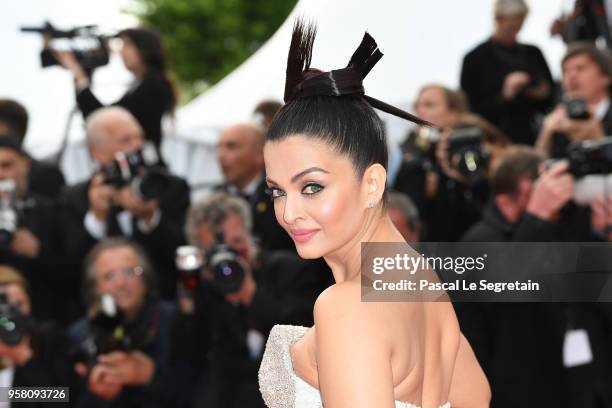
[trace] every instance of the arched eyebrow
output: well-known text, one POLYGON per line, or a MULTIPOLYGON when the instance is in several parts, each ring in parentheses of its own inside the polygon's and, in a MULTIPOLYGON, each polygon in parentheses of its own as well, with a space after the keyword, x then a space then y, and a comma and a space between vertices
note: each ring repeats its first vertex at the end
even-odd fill
MULTIPOLYGON (((306 169, 298 173, 291 178, 291 182, 294 183, 299 179, 307 174, 314 172, 322 172, 328 174, 329 174, 329 172, 321 168, 317 167, 312 167, 307 169, 306 169)), ((277 183, 270 179, 271 178, 266 177, 266 181, 271 184, 275 185, 279 185, 277 183)))

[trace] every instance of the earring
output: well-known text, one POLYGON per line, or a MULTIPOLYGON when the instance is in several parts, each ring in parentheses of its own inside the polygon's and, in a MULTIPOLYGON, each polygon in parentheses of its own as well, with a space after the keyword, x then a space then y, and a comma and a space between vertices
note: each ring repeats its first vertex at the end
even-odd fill
POLYGON ((370 199, 368 207, 370 208, 374 208, 376 205, 376 201, 373 197, 372 199, 370 199))

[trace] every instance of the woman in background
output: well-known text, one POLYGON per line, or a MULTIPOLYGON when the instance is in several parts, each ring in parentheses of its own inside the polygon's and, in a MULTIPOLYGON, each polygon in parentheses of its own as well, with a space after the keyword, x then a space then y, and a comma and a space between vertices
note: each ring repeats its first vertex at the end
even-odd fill
MULTIPOLYGON (((122 41, 122 47, 120 52, 124 65, 134 76, 134 81, 122 98, 113 104, 121 106, 130 111, 139 122, 144 130, 146 140, 150 141, 159 149, 162 136, 161 121, 164 114, 173 112, 177 102, 177 93, 167 70, 167 62, 161 36, 157 30, 150 28, 131 28, 120 31, 118 36, 122 41)), ((85 118, 91 113, 103 105, 93 93, 90 87, 91 81, 86 71, 79 63, 71 52, 56 52, 57 58, 63 66, 71 71, 74 75, 76 87, 76 98, 78 106, 85 118)))

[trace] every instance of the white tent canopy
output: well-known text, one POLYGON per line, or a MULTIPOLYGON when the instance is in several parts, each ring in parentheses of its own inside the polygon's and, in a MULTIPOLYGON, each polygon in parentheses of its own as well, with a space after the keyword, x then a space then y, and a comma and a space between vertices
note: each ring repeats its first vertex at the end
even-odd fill
MULTIPOLYGON (((195 182, 213 181, 219 177, 214 154, 214 147, 221 129, 229 124, 249 120, 256 103, 268 98, 282 100, 286 59, 293 23, 298 15, 317 22, 318 32, 314 47, 312 66, 325 70, 344 67, 366 30, 374 37, 385 55, 369 75, 364 84, 367 93, 376 98, 409 109, 418 88, 427 83, 434 82, 457 87, 462 57, 470 49, 490 35, 493 28, 492 1, 482 0, 453 1, 447 0, 416 1, 378 0, 301 0, 288 18, 271 39, 243 64, 220 82, 177 112, 175 126, 169 130, 165 153, 175 169, 195 182), (199 144, 200 149, 187 148, 184 143, 199 144)), ((549 24, 561 11, 562 1, 533 1, 529 2, 531 11, 521 34, 521 40, 540 46, 547 57, 553 73, 557 73, 563 45, 559 39, 551 39, 548 33, 549 24)), ((390 140, 397 142, 405 135, 407 123, 382 115, 387 124, 390 140)))

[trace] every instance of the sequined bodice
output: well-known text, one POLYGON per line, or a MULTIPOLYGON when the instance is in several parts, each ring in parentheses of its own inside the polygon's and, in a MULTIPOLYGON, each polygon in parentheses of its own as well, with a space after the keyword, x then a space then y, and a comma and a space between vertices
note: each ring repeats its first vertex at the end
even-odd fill
MULTIPOLYGON (((263 398, 268 408, 323 408, 319 391, 296 375, 293 369, 291 360, 290 347, 307 333, 308 328, 303 326, 275 325, 269 335, 259 371, 259 387, 263 398)), ((420 408, 415 405, 407 402, 395 401, 395 408, 420 408)), ((439 408, 450 408, 450 404, 448 403, 439 408)))

